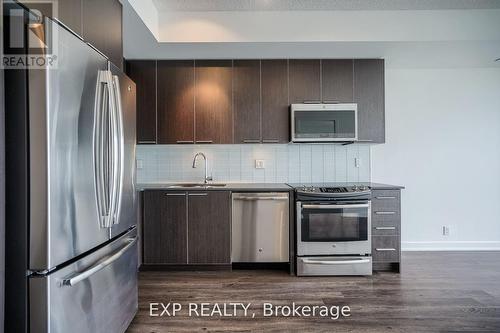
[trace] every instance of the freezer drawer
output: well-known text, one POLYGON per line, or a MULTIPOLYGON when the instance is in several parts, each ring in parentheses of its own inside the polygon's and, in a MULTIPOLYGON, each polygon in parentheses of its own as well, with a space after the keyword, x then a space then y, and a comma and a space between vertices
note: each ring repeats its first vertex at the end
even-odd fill
POLYGON ((289 193, 234 193, 232 197, 232 262, 289 262, 289 193))
POLYGON ((372 258, 368 256, 333 256, 329 257, 297 257, 297 276, 322 276, 355 275, 372 275, 372 258))
POLYGON ((30 300, 30 333, 86 333, 90 332, 101 333, 123 333, 127 328, 136 313, 138 306, 137 275, 137 233, 135 229, 106 246, 76 262, 44 277, 33 277, 29 278, 30 300))

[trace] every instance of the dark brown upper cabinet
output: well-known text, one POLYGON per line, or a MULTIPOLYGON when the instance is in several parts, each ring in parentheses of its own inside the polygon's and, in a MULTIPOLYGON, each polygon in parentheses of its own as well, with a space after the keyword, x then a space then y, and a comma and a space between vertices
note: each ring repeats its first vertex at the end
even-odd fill
POLYGON ((146 264, 187 264, 187 239, 188 235, 187 218, 187 202, 186 193, 182 192, 152 191, 144 191, 143 222, 143 262, 146 264))
POLYGON ((110 59, 109 60, 119 68, 123 69, 122 15, 123 9, 120 0, 64 0, 54 1, 57 5, 57 11, 54 10, 54 6, 45 4, 41 2, 21 0, 28 8, 40 10, 46 16, 56 18, 75 33, 91 44, 110 59))
POLYGON ((207 192, 188 192, 188 260, 189 264, 229 264, 231 261, 231 226, 230 205, 231 203, 229 191, 211 191, 207 192))
POLYGON ((78 35, 82 35, 82 4, 84 0, 65 0, 63 1, 58 1, 58 19, 66 25, 70 29, 78 35))
POLYGON ((195 96, 194 90, 195 80, 194 60, 180 60, 178 61, 158 61, 157 76, 158 74, 157 85, 158 103, 157 107, 158 135, 158 144, 164 144, 187 143, 194 143, 194 118, 195 96))
MULTIPOLYGON (((109 58, 110 61, 120 68, 123 68, 123 55, 122 32, 122 4, 117 0, 84 0, 82 3, 82 34, 83 38, 94 46, 109 58)), ((70 2, 78 2, 73 0, 70 2)))
POLYGON ((195 143, 233 144, 232 80, 232 60, 203 60, 195 62, 195 143))
POLYGON ((262 143, 288 143, 290 135, 290 116, 288 94, 288 60, 262 60, 261 65, 261 83, 262 117, 262 143))
POLYGON ((257 143, 261 142, 261 103, 260 84, 261 80, 260 73, 260 60, 235 60, 233 70, 233 88, 234 110, 234 143, 257 143))
POLYGON ((78 35, 82 36, 82 2, 85 0, 68 0, 56 1, 56 6, 48 1, 44 2, 42 1, 38 2, 30 0, 20 0, 19 2, 28 8, 34 10, 38 10, 46 16, 55 18, 78 35))
POLYGON ((320 60, 302 59, 289 59, 289 93, 290 91, 289 100, 290 104, 296 103, 313 102, 319 103, 321 100, 321 71, 320 60))
POLYGON ((322 103, 352 103, 354 96, 354 87, 353 83, 354 71, 354 64, 352 59, 326 59, 322 61, 322 78, 321 83, 322 87, 322 103))
POLYGON ((358 140, 363 141, 377 143, 385 143, 385 112, 384 63, 384 59, 360 59, 354 61, 354 100, 358 105, 358 140))
POLYGON ((156 60, 132 60, 127 62, 127 75, 136 83, 137 95, 137 114, 136 118, 137 136, 137 142, 140 144, 153 144, 157 142, 156 134, 157 130, 156 125, 156 60))

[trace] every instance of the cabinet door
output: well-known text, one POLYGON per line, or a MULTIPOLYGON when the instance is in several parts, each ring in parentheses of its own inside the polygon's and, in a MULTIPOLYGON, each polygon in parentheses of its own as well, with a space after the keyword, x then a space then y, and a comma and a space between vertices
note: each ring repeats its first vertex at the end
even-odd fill
POLYGON ((143 241, 143 260, 145 264, 187 264, 187 231, 186 194, 182 192, 152 191, 145 191, 144 196, 143 241))
POLYGON ((358 106, 358 137, 360 141, 365 141, 377 143, 385 143, 385 111, 384 88, 384 60, 380 59, 361 59, 359 60, 354 60, 354 99, 358 106))
POLYGON ((261 67, 262 77, 261 81, 262 111, 262 143, 288 143, 290 135, 290 114, 288 96, 288 60, 262 60, 261 67))
POLYGON ((198 143, 228 144, 233 142, 232 90, 232 60, 204 60, 195 62, 195 141, 198 143))
POLYGON ((320 71, 320 60, 293 60, 292 58, 289 62, 289 73, 290 95, 290 104, 296 103, 313 102, 321 102, 320 71))
POLYGON ((230 254, 231 250, 230 245, 231 234, 230 221, 230 192, 224 191, 212 191, 208 192, 189 192, 188 197, 188 262, 191 264, 223 264, 230 263, 230 254))
POLYGON ((235 60, 233 70, 233 89, 234 107, 234 143, 259 143, 261 139, 261 107, 260 84, 260 60, 235 60))
POLYGON ((157 139, 156 136, 156 91, 156 60, 134 60, 132 61, 127 61, 127 74, 136 84, 136 94, 137 111, 136 115, 137 137, 137 142, 140 144, 155 144, 157 139))
POLYGON ((83 3, 82 27, 83 33, 83 38, 94 46, 107 56, 111 62, 115 64, 118 68, 123 68, 122 26, 122 4, 117 0, 85 0, 83 3))
POLYGON ((323 103, 353 103, 353 60, 349 59, 327 59, 322 61, 322 99, 323 103))
POLYGON ((162 144, 185 143, 194 143, 194 107, 195 103, 194 96, 194 61, 190 60, 182 60, 180 61, 158 61, 158 67, 157 71, 158 75, 158 106, 158 143, 162 144))

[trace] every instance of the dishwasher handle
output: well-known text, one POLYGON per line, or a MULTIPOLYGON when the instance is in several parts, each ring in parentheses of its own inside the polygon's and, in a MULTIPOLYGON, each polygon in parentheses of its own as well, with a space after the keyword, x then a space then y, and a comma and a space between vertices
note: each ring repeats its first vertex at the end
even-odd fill
POLYGON ((284 197, 280 197, 276 196, 277 197, 233 197, 234 200, 248 201, 252 201, 269 200, 280 200, 287 201, 289 200, 288 196, 284 197))

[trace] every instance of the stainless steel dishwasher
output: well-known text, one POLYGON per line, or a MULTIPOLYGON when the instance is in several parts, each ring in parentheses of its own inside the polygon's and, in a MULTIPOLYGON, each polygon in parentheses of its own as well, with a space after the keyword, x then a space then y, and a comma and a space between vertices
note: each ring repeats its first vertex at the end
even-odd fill
POLYGON ((274 193, 266 192, 264 193, 233 193, 232 198, 232 262, 289 262, 289 193, 274 193))

